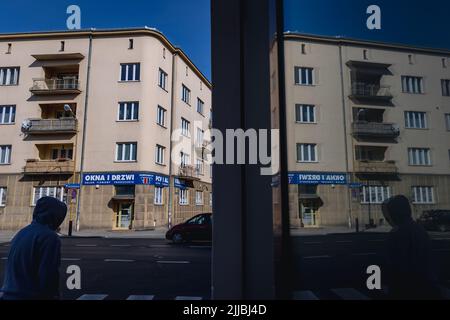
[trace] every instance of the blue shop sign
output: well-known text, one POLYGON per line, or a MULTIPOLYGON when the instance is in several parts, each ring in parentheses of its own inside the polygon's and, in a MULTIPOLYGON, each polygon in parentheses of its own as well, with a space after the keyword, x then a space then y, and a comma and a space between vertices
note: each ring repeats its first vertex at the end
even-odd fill
POLYGON ((184 181, 177 178, 174 178, 174 184, 175 188, 177 188, 183 190, 187 189, 187 187, 184 181))
POLYGON ((73 184, 65 184, 65 189, 80 189, 80 184, 76 184, 77 183, 73 184))
POLYGON ((169 177, 162 175, 151 173, 119 173, 89 173, 83 174, 83 185, 152 185, 160 187, 169 187, 169 177))
POLYGON ((288 173, 289 184, 294 185, 347 185, 347 173, 339 173, 307 172, 298 172, 296 173, 288 173))

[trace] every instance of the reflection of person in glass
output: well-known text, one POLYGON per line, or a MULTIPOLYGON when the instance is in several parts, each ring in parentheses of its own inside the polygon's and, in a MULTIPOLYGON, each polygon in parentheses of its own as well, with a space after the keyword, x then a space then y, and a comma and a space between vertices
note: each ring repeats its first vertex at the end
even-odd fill
POLYGON ((439 298, 439 290, 436 284, 436 273, 433 269, 431 246, 431 241, 426 231, 413 220, 409 200, 404 196, 395 196, 385 201, 382 206, 383 214, 388 222, 393 228, 388 237, 387 244, 387 260, 389 273, 388 277, 389 295, 391 299, 435 299, 439 298))

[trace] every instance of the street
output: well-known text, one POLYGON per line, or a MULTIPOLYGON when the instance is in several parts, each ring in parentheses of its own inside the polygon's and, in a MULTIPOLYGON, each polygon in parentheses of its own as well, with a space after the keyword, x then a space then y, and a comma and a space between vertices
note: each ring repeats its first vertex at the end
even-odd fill
MULTIPOLYGON (((174 245, 162 239, 113 239, 93 238, 63 238, 61 277, 61 286, 62 298, 68 300, 172 300, 176 299, 189 300, 210 300, 211 258, 211 245, 207 243, 199 243, 180 245, 174 245), (66 286, 67 275, 66 270, 69 265, 78 265, 81 269, 82 290, 68 290, 66 286)), ((385 264, 383 258, 384 244, 386 233, 344 233, 323 235, 305 235, 293 237, 295 274, 294 285, 294 295, 297 300, 329 300, 382 299, 386 297, 385 291, 369 291, 366 287, 367 274, 366 270, 369 265, 380 265, 382 272, 385 264)), ((435 257, 443 292, 450 299, 450 233, 433 233, 433 253, 435 257)), ((7 253, 9 248, 8 244, 0 244, 0 276, 2 282, 7 253)))

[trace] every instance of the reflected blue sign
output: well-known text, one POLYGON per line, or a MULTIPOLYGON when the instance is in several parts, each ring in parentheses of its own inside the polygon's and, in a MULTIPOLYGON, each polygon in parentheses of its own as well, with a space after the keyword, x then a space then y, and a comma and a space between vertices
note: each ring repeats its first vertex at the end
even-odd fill
POLYGON ((307 184, 316 185, 347 185, 347 173, 334 173, 312 172, 297 172, 288 174, 289 184, 294 185, 303 185, 307 184))
POLYGON ((169 187, 169 177, 163 175, 152 173, 137 173, 133 172, 121 173, 115 172, 113 173, 87 173, 83 174, 83 179, 82 181, 83 185, 151 185, 161 187, 169 187))

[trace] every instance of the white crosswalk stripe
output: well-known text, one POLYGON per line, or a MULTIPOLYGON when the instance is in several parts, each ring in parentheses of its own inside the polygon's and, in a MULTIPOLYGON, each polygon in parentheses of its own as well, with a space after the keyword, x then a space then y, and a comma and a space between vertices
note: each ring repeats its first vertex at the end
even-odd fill
POLYGON ((295 299, 293 300, 319 300, 319 298, 311 291, 296 291, 298 292, 294 292, 293 298, 295 299))
POLYGON ((331 291, 339 297, 344 300, 370 300, 370 298, 353 288, 339 288, 335 289, 331 289, 331 291))
POLYGON ((154 299, 154 295, 131 295, 126 299, 129 300, 142 301, 146 301, 153 300, 154 299))
POLYGON ((92 301, 103 300, 109 295, 101 294, 85 294, 81 296, 76 300, 92 301))
POLYGON ((201 297, 185 296, 178 296, 174 299, 176 300, 193 301, 199 301, 204 299, 201 297))

